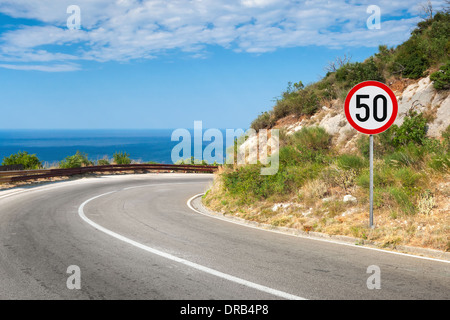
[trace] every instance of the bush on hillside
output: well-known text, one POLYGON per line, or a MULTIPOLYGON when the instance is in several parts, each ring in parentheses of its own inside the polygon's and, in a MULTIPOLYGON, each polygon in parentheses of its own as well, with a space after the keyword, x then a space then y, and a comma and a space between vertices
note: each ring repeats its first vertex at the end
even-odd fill
POLYGON ((327 133, 325 129, 321 127, 304 127, 299 131, 298 131, 293 135, 292 140, 295 145, 305 147, 311 150, 316 150, 314 151, 323 150, 328 150, 331 145, 331 140, 332 136, 328 133, 327 133))
POLYGON ((114 152, 113 159, 114 163, 118 165, 126 165, 131 164, 132 161, 131 160, 129 156, 131 156, 125 152, 116 152, 115 154, 114 152))
POLYGON ((20 151, 19 153, 13 154, 8 157, 4 157, 2 165, 23 165, 25 170, 27 170, 38 169, 42 167, 42 163, 41 162, 35 154, 28 154, 28 152, 24 151, 25 152, 20 151))
POLYGON ((450 42, 449 38, 450 30, 450 13, 439 12, 432 18, 418 23, 418 27, 412 33, 410 39, 398 46, 394 55, 394 61, 391 67, 391 71, 404 77, 409 78, 416 79, 424 76, 427 69, 433 65, 447 61, 450 53, 450 42))
POLYGON ((366 161, 360 157, 356 155, 348 154, 341 154, 337 159, 337 164, 341 169, 348 170, 354 170, 358 171, 363 169, 363 168, 367 166, 366 161))
POLYGON ((283 98, 278 100, 273 110, 273 113, 275 121, 284 117, 291 114, 294 114, 298 116, 307 115, 311 115, 315 113, 320 107, 320 100, 318 95, 313 89, 309 87, 305 88, 301 87, 302 89, 295 90, 293 91, 288 89, 287 91, 283 93, 283 98))
POLYGON ((343 83, 345 88, 350 88, 363 81, 371 80, 383 82, 385 80, 373 58, 373 56, 366 61, 362 63, 357 62, 355 63, 349 63, 340 68, 336 72, 336 79, 338 83, 343 83))
POLYGON ((69 156, 67 157, 59 163, 60 168, 66 169, 71 168, 80 168, 80 167, 93 165, 93 163, 88 159, 88 155, 79 151, 77 151, 75 155, 69 156))
POLYGON ((427 138, 426 136, 428 128, 426 118, 420 113, 414 111, 410 111, 405 117, 401 127, 393 126, 393 135, 392 144, 394 147, 405 146, 411 143, 419 145, 423 145, 427 138))
POLYGON ((263 112, 252 122, 250 127, 255 130, 258 131, 262 129, 264 129, 272 127, 274 124, 274 123, 271 112, 263 112))
POLYGON ((424 76, 424 72, 430 67, 430 62, 429 57, 426 52, 425 45, 424 41, 420 38, 416 37, 412 37, 404 43, 397 48, 396 57, 392 66, 391 70, 394 74, 398 74, 404 77, 413 79, 417 79, 424 76))
POLYGON ((105 157, 104 159, 101 159, 97 161, 97 165, 101 166, 110 165, 110 161, 105 157))
MULTIPOLYGON (((426 118, 421 114, 411 110, 406 117, 405 115, 404 121, 401 126, 393 125, 387 130, 380 134, 374 136, 374 143, 375 157, 380 158, 386 155, 391 154, 399 150, 400 148, 405 147, 411 144, 417 145, 421 145, 425 144, 427 140, 427 136, 426 136, 428 127, 426 118)), ((360 152, 365 158, 369 158, 369 137, 365 135, 358 138, 357 145, 360 152)))
POLYGON ((450 62, 447 62, 447 64, 441 67, 440 70, 431 74, 430 79, 434 82, 433 85, 437 90, 441 90, 450 89, 450 62))

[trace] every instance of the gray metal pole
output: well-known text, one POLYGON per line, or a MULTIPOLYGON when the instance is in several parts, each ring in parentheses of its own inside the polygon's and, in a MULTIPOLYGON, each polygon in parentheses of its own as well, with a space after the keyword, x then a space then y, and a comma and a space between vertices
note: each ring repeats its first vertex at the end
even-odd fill
POLYGON ((373 174, 373 139, 374 141, 373 135, 370 135, 370 228, 375 228, 374 224, 373 209, 373 179, 374 181, 373 174))

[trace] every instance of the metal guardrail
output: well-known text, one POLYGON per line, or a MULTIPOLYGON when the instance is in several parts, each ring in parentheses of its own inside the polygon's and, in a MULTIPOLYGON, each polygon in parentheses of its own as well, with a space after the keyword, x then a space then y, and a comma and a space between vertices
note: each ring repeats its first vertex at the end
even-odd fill
POLYGON ((23 170, 24 169, 24 165, 23 164, 19 164, 17 165, 4 165, 0 166, 0 172, 7 171, 23 170))
POLYGON ((171 171, 194 172, 212 173, 219 168, 217 166, 201 165, 185 165, 163 164, 130 164, 128 165, 116 165, 94 166, 66 169, 46 169, 32 170, 10 171, 0 172, 0 183, 26 181, 47 178, 72 176, 87 173, 106 172, 141 171, 171 171))

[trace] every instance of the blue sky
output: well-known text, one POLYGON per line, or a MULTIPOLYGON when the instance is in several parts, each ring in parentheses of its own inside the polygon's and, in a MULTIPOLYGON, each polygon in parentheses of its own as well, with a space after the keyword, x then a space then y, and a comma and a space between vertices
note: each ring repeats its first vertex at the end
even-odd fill
MULTIPOLYGON (((259 113, 270 109, 289 81, 307 83, 316 81, 325 74, 324 68, 328 62, 344 54, 351 55, 353 61, 361 61, 376 52, 379 44, 394 46, 406 40, 420 17, 420 1, 356 1, 208 0, 147 1, 127 0, 39 0, 0 0, 0 129, 104 129, 191 128, 195 120, 202 120, 205 128, 246 128, 259 113), (381 28, 369 30, 366 23, 371 14, 366 11, 369 5, 377 5, 381 10, 381 28), (80 9, 80 30, 69 30, 67 7, 75 3, 80 9)), ((439 8, 441 1, 433 1, 434 8, 439 8)))

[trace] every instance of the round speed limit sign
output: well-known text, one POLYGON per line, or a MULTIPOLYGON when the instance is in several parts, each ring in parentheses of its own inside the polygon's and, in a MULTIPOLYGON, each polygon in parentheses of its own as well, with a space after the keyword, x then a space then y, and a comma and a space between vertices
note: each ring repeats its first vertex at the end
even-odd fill
POLYGON ((381 82, 373 81, 365 81, 355 86, 349 93, 345 101, 345 111, 346 117, 352 127, 362 133, 371 135, 380 133, 388 129, 394 122, 397 116, 398 110, 398 105, 396 97, 390 88, 381 82))

